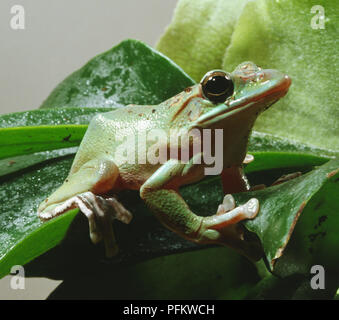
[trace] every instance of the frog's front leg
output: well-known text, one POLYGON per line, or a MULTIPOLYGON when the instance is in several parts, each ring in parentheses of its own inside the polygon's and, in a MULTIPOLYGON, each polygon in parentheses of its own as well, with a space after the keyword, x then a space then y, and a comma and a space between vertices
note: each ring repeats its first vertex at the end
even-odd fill
POLYGON ((45 201, 41 203, 38 209, 38 215, 41 220, 45 221, 62 214, 71 209, 77 207, 89 220, 90 237, 93 243, 98 243, 103 237, 105 244, 106 252, 106 256, 112 256, 116 254, 118 249, 115 239, 112 227, 112 220, 117 219, 128 224, 132 217, 131 213, 127 210, 113 197, 109 198, 105 198, 98 195, 110 191, 113 187, 118 176, 119 171, 114 162, 107 159, 95 159, 86 163, 82 166, 76 172, 72 172, 62 185, 49 197, 45 201))
POLYGON ((178 186, 176 182, 185 179, 190 180, 190 175, 194 174, 194 170, 196 170, 198 165, 186 164, 182 164, 177 160, 171 159, 162 166, 145 182, 140 191, 141 196, 162 223, 182 236, 194 242, 201 243, 216 243, 231 246, 245 253, 247 245, 243 240, 240 232, 238 233, 237 223, 242 220, 255 218, 259 210, 259 205, 258 200, 254 199, 249 200, 246 204, 233 208, 231 204, 227 204, 227 208, 226 213, 221 213, 206 217, 197 216, 190 209, 178 192, 178 186))

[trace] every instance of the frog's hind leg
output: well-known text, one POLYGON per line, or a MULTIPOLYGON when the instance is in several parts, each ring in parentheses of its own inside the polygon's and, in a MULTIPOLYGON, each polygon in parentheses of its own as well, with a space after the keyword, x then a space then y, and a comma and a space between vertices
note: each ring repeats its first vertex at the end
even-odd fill
POLYGON ((170 159, 149 178, 140 189, 140 194, 142 198, 164 225, 186 238, 194 242, 201 243, 215 243, 229 245, 242 252, 253 259, 257 259, 262 253, 257 251, 252 251, 252 246, 246 243, 242 236, 244 232, 239 232, 239 222, 246 219, 251 219, 255 218, 259 211, 259 203, 257 199, 253 198, 246 203, 236 207, 233 197, 229 195, 224 200, 223 207, 214 215, 205 217, 199 216, 192 212, 180 194, 177 186, 180 181, 191 175, 196 176, 194 170, 200 170, 200 167, 189 164, 185 165, 174 159, 170 159))
POLYGON ((221 178, 223 189, 224 194, 233 193, 235 193, 247 191, 251 188, 241 166, 240 167, 236 166, 237 167, 232 167, 226 168, 222 171, 221 176, 221 178))
POLYGON ((93 243, 98 243, 103 237, 105 244, 107 256, 112 256, 116 254, 118 249, 115 239, 112 227, 112 220, 117 219, 125 223, 129 223, 132 217, 131 213, 122 206, 114 197, 110 198, 104 198, 97 194, 103 194, 111 190, 115 184, 119 174, 119 170, 112 160, 100 160, 94 159, 84 164, 77 172, 73 173, 65 180, 64 184, 39 206, 38 213, 39 218, 44 221, 51 219, 73 208, 79 208, 82 213, 87 217, 89 222, 90 236, 93 243))

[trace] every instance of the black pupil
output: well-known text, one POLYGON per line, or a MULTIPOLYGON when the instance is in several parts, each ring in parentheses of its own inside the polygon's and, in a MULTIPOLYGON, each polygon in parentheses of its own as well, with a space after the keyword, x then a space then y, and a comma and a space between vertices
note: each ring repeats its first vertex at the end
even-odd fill
POLYGON ((203 90, 206 97, 214 103, 223 102, 230 96, 233 94, 234 86, 232 80, 227 77, 227 75, 212 75, 206 82, 203 86, 203 90))

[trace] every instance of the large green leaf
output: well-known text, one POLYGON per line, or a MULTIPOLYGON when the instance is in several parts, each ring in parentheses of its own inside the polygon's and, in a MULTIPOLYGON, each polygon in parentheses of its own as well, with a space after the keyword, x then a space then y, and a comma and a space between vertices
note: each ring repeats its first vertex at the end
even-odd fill
MULTIPOLYGON (((275 266, 275 270, 277 274, 283 277, 287 277, 294 273, 299 273, 308 274, 313 265, 322 265, 325 269, 328 279, 332 273, 339 282, 338 273, 339 254, 338 256, 339 240, 338 234, 339 226, 339 204, 337 200, 339 187, 339 167, 333 162, 328 164, 326 171, 322 170, 325 168, 319 168, 320 175, 318 181, 313 183, 319 187, 321 179, 326 181, 312 198, 304 209, 299 221, 292 236, 292 240, 287 245, 285 253, 277 262, 275 266)), ((327 284, 329 287, 329 281, 327 280, 327 284)))
MULTIPOLYGON (((314 170, 302 176, 285 183, 258 191, 238 194, 236 198, 239 202, 243 202, 252 197, 258 198, 260 202, 260 213, 256 219, 246 222, 246 227, 251 231, 256 233, 260 238, 270 266, 273 270, 277 260, 281 257, 290 238, 299 217, 302 214, 305 219, 310 219, 307 214, 312 216, 312 221, 306 232, 304 224, 304 238, 311 234, 310 230, 322 216, 322 212, 320 215, 314 210, 314 206, 322 206, 333 227, 327 230, 331 243, 321 249, 327 253, 322 256, 327 259, 332 259, 338 245, 339 237, 335 236, 339 226, 338 212, 339 208, 331 198, 339 189, 339 159, 334 159, 314 170), (322 199, 322 202, 317 201, 316 198, 322 199), (305 209, 306 213, 302 213, 305 209)), ((303 247, 306 252, 310 246, 302 244, 301 248, 303 247)))
POLYGON ((221 69, 222 66, 225 49, 230 43, 235 24, 244 6, 248 0, 240 0, 236 1, 232 0, 182 0, 178 2, 172 22, 168 27, 166 31, 157 44, 157 49, 162 52, 183 68, 194 80, 199 81, 207 71, 214 69, 221 69))
POLYGON ((93 299, 94 293, 96 299, 169 299, 173 300, 184 299, 240 299, 247 295, 250 288, 254 286, 258 279, 255 268, 248 260, 230 249, 226 248, 210 248, 208 249, 164 256, 134 264, 110 265, 106 268, 100 267, 91 269, 91 275, 95 272, 95 276, 75 272, 60 285, 51 295, 48 299, 93 299), (84 277, 86 277, 86 285, 84 286, 84 277))
POLYGON ((337 100, 337 80, 333 68, 338 67, 337 51, 338 47, 337 32, 339 21, 338 15, 339 5, 338 1, 332 0, 313 1, 305 0, 299 1, 283 0, 279 1, 265 0, 259 0, 252 3, 248 3, 240 17, 232 37, 232 43, 227 49, 224 61, 223 68, 232 68, 244 60, 252 60, 263 67, 268 68, 275 68, 286 72, 292 79, 292 85, 287 96, 278 102, 276 106, 263 114, 257 121, 255 126, 256 130, 273 133, 285 137, 297 139, 302 142, 332 149, 339 150, 339 110, 337 100), (311 20, 317 14, 310 12, 313 5, 322 5, 325 11, 325 29, 312 29, 311 20))
MULTIPOLYGON (((58 127, 54 128, 50 126, 66 125, 87 125, 92 117, 99 112, 105 112, 112 111, 112 108, 68 108, 43 109, 0 115, 0 148, 7 147, 7 151, 11 151, 11 158, 0 159, 0 176, 15 172, 37 164, 47 160, 75 153, 78 148, 70 148, 70 142, 59 138, 58 144, 54 144, 54 148, 58 147, 61 148, 66 147, 65 149, 57 150, 51 150, 50 144, 53 140, 52 135, 57 136, 55 131, 59 131, 58 127), (17 147, 16 136, 10 135, 12 130, 18 130, 18 127, 27 127, 31 127, 28 131, 28 135, 31 136, 36 143, 28 149, 27 145, 32 145, 32 140, 28 137, 28 144, 17 147), (40 133, 43 131, 47 132, 42 140, 40 133), (34 128, 34 126, 49 126, 48 128, 34 128), (39 152, 45 149, 52 151, 39 152), (11 130, 5 130, 10 127, 11 130)), ((73 144, 77 145, 80 141, 84 132, 83 127, 80 126, 75 128, 80 130, 77 133, 79 139, 73 144)), ((0 157, 4 158, 4 155, 1 151, 0 157)), ((121 105, 116 105, 117 109, 121 105)))
POLYGON ((66 125, 69 124, 74 125, 76 124, 81 125, 88 124, 91 118, 96 114, 101 112, 105 112, 112 111, 112 108, 118 108, 122 106, 118 104, 114 104, 109 108, 78 108, 70 107, 64 108, 46 109, 34 110, 30 111, 18 112, 7 114, 0 115, 0 130, 4 128, 8 128, 30 126, 66 125))
POLYGON ((255 130, 271 133, 323 148, 339 150, 339 109, 337 105, 337 83, 335 70, 338 66, 337 51, 338 47, 337 34, 339 2, 334 0, 322 0, 318 1, 302 0, 298 1, 288 0, 265 0, 249 1, 244 7, 244 1, 235 1, 181 0, 178 4, 173 20, 158 44, 157 48, 175 61, 197 81, 209 68, 221 68, 230 72, 241 62, 250 60, 265 68, 274 68, 287 73, 292 79, 292 85, 287 96, 257 119, 255 130), (311 8, 316 5, 321 5, 325 12, 325 29, 312 29, 311 22, 319 23, 318 12, 312 13, 311 8))
POLYGON ((42 104, 41 108, 62 107, 115 107, 117 103, 126 104, 157 104, 176 94, 178 88, 185 88, 193 84, 192 79, 188 76, 176 65, 166 57, 160 54, 147 45, 135 40, 125 40, 118 45, 107 51, 95 57, 80 69, 72 74, 59 84, 42 104))
POLYGON ((58 126, 48 126, 26 127, 8 128, 0 129, 0 159, 42 151, 65 148, 79 145, 87 128, 87 125, 60 125, 58 126))

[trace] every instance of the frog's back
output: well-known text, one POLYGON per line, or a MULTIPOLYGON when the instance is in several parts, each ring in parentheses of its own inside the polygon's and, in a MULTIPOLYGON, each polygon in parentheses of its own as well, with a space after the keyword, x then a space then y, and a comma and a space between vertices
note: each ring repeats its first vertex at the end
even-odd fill
POLYGON ((134 136, 143 131, 147 131, 157 127, 160 121, 156 118, 162 117, 161 113, 156 111, 156 106, 148 106, 128 105, 128 106, 109 112, 96 115, 91 121, 74 160, 72 167, 71 172, 75 172, 85 163, 95 158, 105 157, 110 159, 116 161, 114 157, 118 146, 125 142, 127 137, 134 136))

